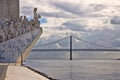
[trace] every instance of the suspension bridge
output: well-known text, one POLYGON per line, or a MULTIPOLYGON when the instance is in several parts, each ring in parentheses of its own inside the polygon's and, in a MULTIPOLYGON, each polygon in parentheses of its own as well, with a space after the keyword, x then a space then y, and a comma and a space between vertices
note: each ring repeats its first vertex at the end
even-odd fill
MULTIPOLYGON (((90 51, 94 52, 98 51, 97 52, 107 51, 112 52, 120 52, 120 49, 113 48, 113 47, 100 44, 94 43, 95 42, 90 42, 86 40, 84 40, 74 36, 68 36, 70 37, 66 37, 55 41, 44 44, 40 44, 35 46, 32 50, 32 52, 36 51, 40 51, 38 52, 43 51, 49 51, 47 52, 52 51, 69 51, 70 52, 69 57, 70 60, 74 59, 73 58, 73 51, 83 51, 86 52, 84 51, 90 52, 88 51, 92 52, 90 51), (66 40, 64 39, 68 39, 68 41, 67 41, 69 44, 69 48, 57 48, 59 49, 56 48, 51 48, 53 49, 48 48, 47 50, 46 46, 52 45, 60 42, 66 40), (72 40, 75 39, 86 44, 87 44, 91 46, 95 46, 95 49, 94 47, 86 48, 74 48, 73 45, 74 41, 72 40), (44 47, 46 48, 43 48, 44 47), (96 48, 97 47, 99 48, 96 48)), ((80 42, 79 45, 82 45, 80 42)))

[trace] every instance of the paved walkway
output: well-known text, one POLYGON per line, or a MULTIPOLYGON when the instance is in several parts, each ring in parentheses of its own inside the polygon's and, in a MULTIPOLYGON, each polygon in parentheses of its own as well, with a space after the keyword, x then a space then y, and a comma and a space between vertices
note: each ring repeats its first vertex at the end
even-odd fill
POLYGON ((8 67, 5 80, 50 80, 46 78, 41 75, 38 75, 40 74, 33 72, 35 71, 32 71, 29 69, 23 66, 8 66, 8 67))
POLYGON ((22 66, 16 66, 12 64, 9 64, 9 67, 8 64, 4 64, 0 63, 0 80, 50 80, 45 77, 39 74, 34 72, 34 71, 31 70, 26 67, 22 66))
POLYGON ((6 75, 8 66, 6 65, 0 65, 0 80, 5 80, 6 75))

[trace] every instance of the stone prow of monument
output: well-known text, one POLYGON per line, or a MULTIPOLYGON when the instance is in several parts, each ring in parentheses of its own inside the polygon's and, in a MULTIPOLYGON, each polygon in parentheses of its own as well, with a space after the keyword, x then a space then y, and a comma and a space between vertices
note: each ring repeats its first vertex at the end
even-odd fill
POLYGON ((42 35, 43 31, 42 27, 40 27, 40 23, 39 18, 37 12, 37 7, 36 9, 35 7, 33 11, 34 15, 33 19, 29 21, 26 16, 20 16, 19 18, 19 0, 0 0, 0 11, 1 9, 0 14, 0 63, 21 63, 21 60, 24 60, 29 53, 32 48, 40 37, 42 35), (16 9, 13 9, 14 8, 16 9))

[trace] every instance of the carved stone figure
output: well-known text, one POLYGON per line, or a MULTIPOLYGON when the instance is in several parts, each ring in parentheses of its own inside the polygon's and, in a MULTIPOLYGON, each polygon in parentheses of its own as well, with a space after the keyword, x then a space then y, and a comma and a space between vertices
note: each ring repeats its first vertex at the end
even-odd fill
POLYGON ((11 22, 10 27, 9 25, 10 29, 11 38, 14 38, 15 36, 15 27, 14 22, 11 22))
POLYGON ((35 20, 30 20, 30 30, 34 30, 35 28, 35 24, 36 24, 35 20))
POLYGON ((0 42, 2 42, 6 39, 5 38, 4 30, 0 28, 0 42))
POLYGON ((1 18, 0 21, 0 29, 2 25, 3 24, 3 20, 1 18))
POLYGON ((16 23, 14 24, 16 24, 16 28, 20 28, 22 25, 22 20, 23 16, 20 16, 16 23))
POLYGON ((26 32, 27 31, 28 31, 29 22, 27 18, 26 17, 25 15, 24 18, 22 22, 23 26, 26 32))
POLYGON ((30 20, 30 23, 25 15, 23 18, 21 15, 19 19, 15 18, 11 19, 3 19, 5 20, 1 19, 0 20, 0 42, 4 41, 5 40, 9 40, 10 39, 18 36, 25 33, 26 32, 30 31, 31 30, 35 30, 35 29, 40 27, 40 23, 39 19, 41 16, 37 14, 37 8, 34 8, 34 12, 33 10, 34 14, 34 16, 32 20, 30 20))
POLYGON ((21 29, 23 25, 22 24, 22 16, 20 16, 20 17, 15 24, 15 27, 17 31, 17 32, 19 36, 22 32, 22 29, 21 29))
POLYGON ((2 25, 2 29, 4 30, 5 38, 5 40, 8 40, 10 38, 8 37, 9 31, 9 20, 7 19, 5 19, 2 25))
POLYGON ((37 8, 34 8, 34 19, 37 20, 38 20, 37 8))
POLYGON ((35 24, 34 27, 39 27, 40 25, 40 21, 37 19, 41 18, 40 13, 38 16, 37 12, 37 8, 34 8, 34 19, 33 19, 35 24))
POLYGON ((29 22, 27 18, 26 17, 25 15, 22 21, 22 23, 24 26, 28 26, 29 22))

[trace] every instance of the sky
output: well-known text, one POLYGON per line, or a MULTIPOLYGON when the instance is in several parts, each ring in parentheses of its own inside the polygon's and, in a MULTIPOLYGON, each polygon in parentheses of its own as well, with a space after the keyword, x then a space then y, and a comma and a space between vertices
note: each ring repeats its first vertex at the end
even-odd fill
MULTIPOLYGON (((33 16, 33 8, 37 7, 38 9, 38 14, 39 12, 42 17, 41 20, 41 27, 42 27, 44 31, 38 43, 38 44, 42 44, 54 41, 71 35, 79 38, 90 42, 99 44, 115 48, 120 48, 120 0, 20 0, 20 14, 28 16, 28 17, 33 16)), ((88 45, 81 42, 79 42, 76 40, 74 40, 75 46, 79 46, 78 43, 81 44, 80 47, 87 46, 88 48, 88 45)), ((54 44, 54 47, 56 47, 60 48, 65 46, 66 42, 64 42, 64 45, 60 43, 54 44)))

